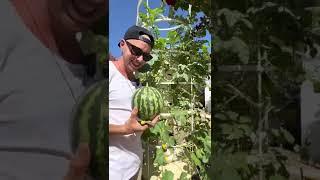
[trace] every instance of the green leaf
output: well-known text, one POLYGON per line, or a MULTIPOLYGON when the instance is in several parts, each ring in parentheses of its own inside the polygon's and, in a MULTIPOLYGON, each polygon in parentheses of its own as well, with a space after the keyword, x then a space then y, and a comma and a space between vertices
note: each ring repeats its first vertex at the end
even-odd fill
POLYGON ((231 140, 234 139, 238 139, 242 137, 243 137, 243 132, 239 129, 233 129, 233 131, 234 132, 230 133, 230 135, 226 138, 231 140))
POLYGON ((174 173, 171 171, 165 170, 162 176, 162 179, 165 180, 174 180, 174 173))
POLYGON ((226 47, 232 48, 233 52, 237 53, 240 60, 242 62, 245 64, 248 64, 249 56, 249 49, 247 45, 244 41, 239 38, 235 37, 233 37, 230 41, 226 43, 226 47))
POLYGON ((225 15, 223 16, 227 19, 226 20, 229 27, 235 26, 233 25, 238 21, 243 17, 244 17, 244 15, 238 11, 233 11, 229 9, 225 8, 224 8, 220 10, 219 10, 217 14, 219 16, 225 15))
POLYGON ((297 16, 295 16, 293 12, 289 9, 283 6, 280 6, 278 9, 279 12, 283 12, 287 14, 296 19, 298 19, 297 16))
POLYGON ((234 36, 229 40, 224 41, 220 39, 217 37, 213 44, 214 45, 214 49, 216 49, 216 51, 220 51, 224 49, 234 53, 237 54, 240 61, 245 64, 248 64, 249 58, 249 48, 245 42, 241 39, 237 37, 234 36))
POLYGON ((295 140, 293 136, 292 136, 290 132, 285 129, 281 127, 280 130, 282 134, 287 141, 288 143, 293 144, 295 140))
POLYGON ((162 148, 158 149, 157 149, 156 153, 156 157, 154 161, 154 163, 160 166, 164 165, 165 164, 164 153, 162 149, 162 148))
POLYGON ((185 74, 182 74, 183 79, 187 82, 189 81, 189 75, 184 73, 185 74))
POLYGON ((139 15, 141 19, 147 19, 147 15, 143 13, 140 13, 139 15))
POLYGON ((187 120, 186 115, 187 115, 187 111, 183 110, 172 110, 171 114, 173 114, 175 119, 176 120, 178 125, 181 126, 185 126, 187 120))
POLYGON ((252 130, 249 125, 244 124, 240 124, 239 126, 238 124, 238 128, 242 130, 243 130, 243 131, 246 136, 250 136, 250 135, 252 131, 252 130))
POLYGON ((280 47, 284 47, 285 43, 283 42, 284 41, 274 36, 269 36, 269 40, 273 43, 279 46, 280 47))
POLYGON ((243 18, 241 19, 240 19, 249 29, 253 29, 253 24, 248 20, 243 18))
POLYGON ((174 137, 169 137, 169 138, 167 142, 168 145, 170 146, 174 146, 175 145, 175 141, 174 137))
POLYGON ((186 172, 182 172, 178 180, 188 180, 187 175, 187 173, 186 172))
POLYGON ((164 49, 166 45, 166 40, 163 38, 158 38, 155 43, 155 49, 164 49))
POLYGON ((168 131, 164 132, 164 130, 160 135, 160 139, 164 142, 169 144, 170 143, 170 145, 172 145, 174 144, 171 144, 172 142, 170 140, 169 132, 168 131))
POLYGON ((226 116, 224 114, 218 113, 214 115, 214 117, 219 119, 222 120, 227 120, 226 116))
POLYGON ((222 173, 221 175, 222 176, 216 179, 223 180, 241 180, 241 177, 234 168, 225 168, 222 173))
POLYGON ((202 52, 206 54, 208 53, 208 49, 207 45, 203 44, 201 48, 202 52))
POLYGON ((240 116, 239 120, 240 119, 239 121, 242 123, 250 123, 251 122, 251 118, 247 116, 240 116))
POLYGON ((156 134, 161 134, 162 130, 160 129, 163 129, 164 125, 164 123, 165 122, 161 121, 159 122, 154 126, 156 127, 151 128, 150 131, 151 133, 156 134))
POLYGON ((212 152, 211 147, 211 142, 212 144, 211 140, 211 136, 207 134, 206 135, 206 136, 204 140, 205 141, 202 141, 204 146, 204 150, 206 154, 211 154, 211 150, 212 152))
POLYGON ((286 178, 282 176, 278 175, 274 175, 272 176, 271 176, 269 180, 286 180, 286 178))
POLYGON ((167 35, 168 39, 169 37, 168 42, 170 44, 175 44, 178 40, 178 35, 176 31, 169 31, 167 35))
POLYGON ((280 137, 280 134, 278 129, 276 129, 272 128, 271 131, 272 135, 274 135, 276 137, 280 137))
POLYGON ((237 169, 245 169, 247 166, 247 154, 242 152, 238 152, 235 154, 231 155, 232 166, 237 169))
POLYGON ((238 113, 232 111, 228 111, 227 114, 230 118, 230 119, 235 120, 237 119, 238 115, 238 113))
POLYGON ((276 6, 278 5, 272 2, 265 2, 262 7, 258 8, 252 7, 247 10, 247 13, 251 14, 252 12, 253 14, 266 10, 264 9, 271 8, 276 6))
POLYGON ((193 161, 195 165, 200 166, 201 166, 201 161, 196 157, 195 153, 191 153, 191 158, 193 161))
POLYGON ((202 149, 196 149, 195 153, 197 157, 197 158, 201 159, 202 157, 203 152, 202 149))
POLYGON ((222 130, 222 133, 225 134, 232 134, 233 132, 233 126, 228 124, 221 124, 220 126, 222 130))

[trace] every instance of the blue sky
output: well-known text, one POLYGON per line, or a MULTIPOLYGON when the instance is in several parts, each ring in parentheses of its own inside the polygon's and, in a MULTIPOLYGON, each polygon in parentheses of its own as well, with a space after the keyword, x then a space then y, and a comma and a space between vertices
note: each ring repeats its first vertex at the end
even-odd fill
MULTIPOLYGON (((110 53, 116 57, 121 56, 120 51, 117 45, 123 36, 125 32, 130 26, 135 25, 136 21, 136 15, 137 17, 136 11, 138 0, 109 0, 109 49, 110 53)), ((152 8, 159 7, 161 0, 149 0, 149 6, 152 8)), ((209 40, 210 39, 210 35, 208 34, 205 39, 209 40)), ((141 5, 141 10, 143 9, 143 5, 141 5)))

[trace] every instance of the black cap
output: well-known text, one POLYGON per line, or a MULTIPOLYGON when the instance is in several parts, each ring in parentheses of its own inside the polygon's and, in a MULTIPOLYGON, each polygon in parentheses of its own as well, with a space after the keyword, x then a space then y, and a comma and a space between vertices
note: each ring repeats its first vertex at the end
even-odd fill
POLYGON ((154 38, 150 31, 145 28, 139 26, 133 25, 135 26, 131 26, 126 32, 124 36, 125 41, 126 40, 131 39, 135 39, 140 40, 145 42, 151 46, 152 49, 154 45, 154 38), (143 37, 143 35, 147 35, 150 39, 143 37))

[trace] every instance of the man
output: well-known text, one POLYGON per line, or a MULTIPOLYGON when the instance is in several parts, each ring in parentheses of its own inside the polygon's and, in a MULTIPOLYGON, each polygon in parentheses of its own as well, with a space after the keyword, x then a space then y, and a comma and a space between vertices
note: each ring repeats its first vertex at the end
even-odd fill
POLYGON ((123 55, 115 61, 109 61, 109 179, 125 180, 132 179, 137 179, 139 170, 143 160, 143 153, 141 139, 141 134, 150 126, 154 126, 159 119, 159 115, 153 119, 151 124, 142 126, 139 124, 137 114, 139 109, 135 108, 132 111, 131 103, 132 97, 137 87, 139 86, 134 74, 148 61, 152 59, 150 53, 154 45, 154 39, 151 33, 145 28, 137 26, 133 26, 128 29, 120 43, 118 44, 123 55))
POLYGON ((82 53, 75 37, 75 33, 86 29, 94 22, 106 14, 107 6, 107 0, 10 0, 0 0, 0 17, 2 24, 0 28, 0 148, 0 180, 14 179, 19 180, 81 180, 86 176, 86 172, 90 159, 90 152, 86 144, 80 146, 78 153, 72 155, 70 144, 70 120, 72 109, 80 95, 89 84, 88 80, 93 79, 86 72, 86 68, 83 64, 88 60, 82 53))

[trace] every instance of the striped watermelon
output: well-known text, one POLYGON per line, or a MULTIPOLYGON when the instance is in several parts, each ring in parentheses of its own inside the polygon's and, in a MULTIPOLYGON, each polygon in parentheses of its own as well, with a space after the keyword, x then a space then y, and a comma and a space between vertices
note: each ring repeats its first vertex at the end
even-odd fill
POLYGON ((105 116, 107 108, 107 84, 105 80, 103 80, 89 87, 83 96, 79 99, 78 103, 75 107, 73 113, 71 135, 71 146, 73 153, 75 153, 80 142, 88 143, 90 148, 91 158, 89 169, 89 175, 94 179, 107 179, 107 154, 108 134, 106 126, 107 122, 106 116, 105 116))
POLYGON ((132 107, 137 107, 138 109, 138 115, 141 121, 149 121, 151 120, 158 114, 162 111, 164 105, 164 101, 162 96, 160 92, 155 88, 154 87, 144 86, 146 87, 139 88, 135 93, 133 97, 132 103, 132 107))

